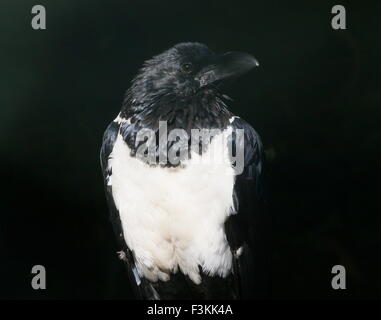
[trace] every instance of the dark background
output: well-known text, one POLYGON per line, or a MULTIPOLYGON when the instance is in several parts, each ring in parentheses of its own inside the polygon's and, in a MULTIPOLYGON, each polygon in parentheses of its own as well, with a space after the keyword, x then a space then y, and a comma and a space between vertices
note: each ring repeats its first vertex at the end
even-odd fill
POLYGON ((260 68, 236 82, 227 93, 235 99, 231 109, 252 124, 262 136, 268 158, 269 217, 271 222, 270 268, 272 297, 285 299, 304 298, 336 299, 381 297, 380 184, 376 176, 381 168, 380 139, 381 94, 380 65, 380 27, 381 6, 374 1, 249 1, 129 1, 103 0, 19 1, 2 0, 0 7, 0 142, 1 176, 0 261, 1 267, 0 298, 54 299, 129 298, 130 292, 120 263, 116 258, 116 245, 108 218, 98 157, 102 134, 106 126, 118 113, 124 92, 144 60, 179 42, 186 41, 201 41, 218 53, 233 50, 250 52, 259 59, 260 68), (31 28, 31 7, 36 4, 46 5, 48 30, 36 31, 31 28), (47 291, 34 291, 31 287, 31 267, 37 264, 45 265, 47 273, 47 291), (331 27, 331 9, 334 4, 344 4, 347 11, 347 30, 334 31, 331 27), (337 264, 345 265, 347 272, 347 290, 335 291, 331 289, 331 268, 337 264))

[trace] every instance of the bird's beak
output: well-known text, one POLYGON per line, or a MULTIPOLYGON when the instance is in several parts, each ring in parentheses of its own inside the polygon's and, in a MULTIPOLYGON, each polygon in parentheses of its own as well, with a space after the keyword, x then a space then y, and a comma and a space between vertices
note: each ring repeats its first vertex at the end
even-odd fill
POLYGON ((204 67, 197 73, 196 78, 199 82, 201 87, 207 86, 211 84, 215 85, 219 84, 228 80, 236 78, 246 73, 255 67, 259 66, 258 61, 251 55, 246 53, 236 52, 230 52, 220 55, 216 56, 206 61, 204 67))

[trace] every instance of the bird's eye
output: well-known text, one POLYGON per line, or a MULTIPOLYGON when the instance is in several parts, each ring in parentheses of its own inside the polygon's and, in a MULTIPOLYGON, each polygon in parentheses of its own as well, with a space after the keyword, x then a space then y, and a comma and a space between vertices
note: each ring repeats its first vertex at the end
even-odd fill
POLYGON ((190 63, 184 63, 182 66, 183 71, 184 71, 188 73, 192 71, 192 64, 190 63))

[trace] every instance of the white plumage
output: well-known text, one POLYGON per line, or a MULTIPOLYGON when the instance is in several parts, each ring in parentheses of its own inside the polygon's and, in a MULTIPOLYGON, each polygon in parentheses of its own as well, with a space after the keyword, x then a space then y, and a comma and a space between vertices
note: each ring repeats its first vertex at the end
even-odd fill
POLYGON ((226 138, 231 134, 231 127, 214 137, 203 157, 193 153, 192 158, 186 161, 184 167, 171 168, 151 167, 130 155, 130 150, 119 133, 108 163, 112 170, 112 176, 107 179, 112 186, 112 194, 121 219, 125 239, 128 246, 134 253, 137 269, 140 275, 152 281, 167 281, 172 273, 179 269, 197 284, 201 281, 198 266, 207 274, 225 277, 232 271, 232 253, 227 242, 224 230, 224 223, 232 209, 233 201, 234 172, 229 157, 226 138))

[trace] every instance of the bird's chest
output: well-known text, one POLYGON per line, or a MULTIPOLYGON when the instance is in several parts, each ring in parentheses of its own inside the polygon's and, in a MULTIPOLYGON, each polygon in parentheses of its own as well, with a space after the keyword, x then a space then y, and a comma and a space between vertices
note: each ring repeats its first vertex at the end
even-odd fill
POLYGON ((217 274, 223 277, 231 271, 231 252, 226 240, 224 229, 224 223, 231 211, 233 194, 234 178, 224 134, 214 137, 207 153, 202 156, 195 155, 185 162, 185 166, 173 168, 152 167, 131 156, 129 148, 120 136, 116 139, 110 162, 112 169, 111 183, 114 200, 119 212, 127 245, 134 252, 138 270, 141 275, 153 280, 167 280, 171 273, 179 269, 196 283, 200 282, 199 271, 199 266, 207 273, 211 275, 217 274))

